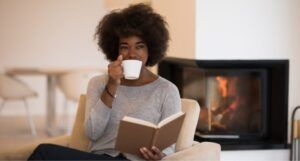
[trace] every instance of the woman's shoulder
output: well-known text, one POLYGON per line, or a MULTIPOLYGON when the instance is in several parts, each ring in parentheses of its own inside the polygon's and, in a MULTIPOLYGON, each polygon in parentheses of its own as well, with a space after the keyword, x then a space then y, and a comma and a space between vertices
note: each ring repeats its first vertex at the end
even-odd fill
POLYGON ((102 84, 106 84, 108 80, 108 75, 104 74, 100 75, 97 75, 91 78, 89 82, 89 86, 101 86, 102 84))
POLYGON ((170 81, 160 76, 159 77, 158 79, 159 83, 158 81, 160 88, 161 88, 173 91, 174 90, 178 91, 178 89, 176 85, 170 81))

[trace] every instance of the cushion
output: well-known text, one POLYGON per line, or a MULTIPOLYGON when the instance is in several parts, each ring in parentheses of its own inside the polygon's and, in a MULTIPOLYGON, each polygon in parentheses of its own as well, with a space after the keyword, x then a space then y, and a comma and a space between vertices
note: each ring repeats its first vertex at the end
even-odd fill
POLYGON ((84 126, 85 109, 86 103, 86 97, 85 95, 81 95, 79 101, 76 117, 72 131, 69 144, 69 147, 73 147, 72 148, 84 151, 86 151, 88 150, 89 138, 86 136, 84 126))
POLYGON ((175 150, 176 152, 191 147, 193 143, 194 137, 195 132, 199 116, 200 111, 200 107, 197 101, 190 99, 181 99, 182 107, 182 111, 186 113, 186 115, 177 141, 175 150))

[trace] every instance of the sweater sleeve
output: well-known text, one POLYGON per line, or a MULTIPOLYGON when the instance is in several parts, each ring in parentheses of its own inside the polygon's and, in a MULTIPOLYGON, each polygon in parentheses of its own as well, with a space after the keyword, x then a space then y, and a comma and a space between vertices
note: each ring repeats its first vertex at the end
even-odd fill
POLYGON ((181 111, 181 101, 178 89, 177 88, 174 84, 170 83, 166 89, 163 91, 167 92, 165 93, 165 97, 163 101, 162 109, 161 113, 162 111, 161 119, 159 120, 162 120, 172 115, 181 111))
MULTIPOLYGON (((166 91, 167 93, 166 92, 165 98, 163 103, 161 120, 162 120, 172 115, 181 111, 181 101, 178 89, 177 88, 174 84, 170 83, 166 91)), ((175 152, 175 144, 174 144, 169 147, 161 151, 167 155, 169 155, 175 152)))
POLYGON ((89 82, 87 90, 86 105, 85 118, 85 132, 88 137, 92 140, 95 141, 100 137, 101 137, 107 125, 111 115, 111 108, 107 107, 102 101, 100 97, 106 84, 107 80, 106 76, 98 76, 93 78, 89 81, 89 82))

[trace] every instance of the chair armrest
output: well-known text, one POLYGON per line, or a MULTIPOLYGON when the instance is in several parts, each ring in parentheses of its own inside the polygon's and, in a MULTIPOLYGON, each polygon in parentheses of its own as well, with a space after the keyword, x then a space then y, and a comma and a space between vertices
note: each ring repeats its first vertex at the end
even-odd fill
POLYGON ((210 142, 204 142, 200 143, 198 142, 194 142, 192 146, 189 148, 182 150, 170 155, 165 157, 163 160, 168 161, 184 161, 182 160, 191 161, 219 161, 220 159, 221 146, 219 144, 210 142))
POLYGON ((64 146, 68 146, 69 140, 70 135, 64 135, 60 136, 33 143, 12 149, 8 149, 0 152, 0 160, 27 160, 28 158, 36 147, 40 144, 43 143, 48 143, 60 145, 64 146))

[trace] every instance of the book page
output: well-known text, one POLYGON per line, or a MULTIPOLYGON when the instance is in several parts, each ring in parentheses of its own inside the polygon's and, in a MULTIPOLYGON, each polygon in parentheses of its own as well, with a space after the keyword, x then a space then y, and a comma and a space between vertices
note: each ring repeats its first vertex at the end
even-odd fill
POLYGON ((138 124, 134 122, 134 123, 127 121, 121 120, 116 141, 115 148, 115 149, 125 153, 135 154, 136 155, 141 155, 140 151, 138 150, 142 147, 152 148, 151 147, 154 136, 156 132, 156 128, 151 127, 138 124))
POLYGON ((184 114, 181 110, 180 112, 179 112, 168 117, 161 121, 157 126, 159 128, 170 122, 175 119, 179 117, 184 114))
POLYGON ((133 123, 142 125, 150 127, 156 128, 158 127, 154 124, 150 122, 143 120, 127 116, 126 116, 122 119, 123 121, 132 122, 133 123))
POLYGON ((154 143, 153 144, 157 147, 162 150, 175 143, 176 143, 185 117, 185 114, 183 113, 179 114, 177 114, 173 117, 171 117, 175 119, 169 119, 167 120, 172 120, 160 127, 154 139, 154 143), (175 117, 176 116, 178 117, 175 117))
POLYGON ((141 155, 139 148, 144 147, 150 148, 154 145, 159 148, 163 149, 175 143, 177 139, 185 116, 183 112, 181 112, 171 116, 164 120, 160 124, 162 128, 158 129, 157 126, 152 123, 139 119, 126 116, 121 120, 120 125, 118 130, 117 141, 116 139, 115 149, 125 153, 129 153, 137 155, 141 155))

